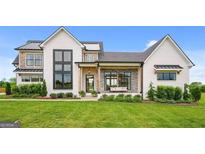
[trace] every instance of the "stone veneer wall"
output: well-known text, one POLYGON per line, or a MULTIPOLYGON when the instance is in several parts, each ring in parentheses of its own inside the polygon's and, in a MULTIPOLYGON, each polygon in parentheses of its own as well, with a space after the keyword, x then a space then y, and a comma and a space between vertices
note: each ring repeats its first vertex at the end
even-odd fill
POLYGON ((112 72, 114 71, 117 72, 123 72, 128 71, 126 72, 131 72, 131 90, 127 90, 129 91, 127 92, 138 93, 138 70, 101 70, 101 74, 99 75, 101 75, 100 80, 101 78, 100 85, 100 92, 106 92, 104 88, 104 72, 110 72, 108 71, 112 72))

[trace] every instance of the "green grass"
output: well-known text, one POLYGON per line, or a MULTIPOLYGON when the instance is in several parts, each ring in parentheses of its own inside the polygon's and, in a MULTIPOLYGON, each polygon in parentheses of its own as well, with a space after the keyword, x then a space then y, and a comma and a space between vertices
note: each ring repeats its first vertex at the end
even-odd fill
POLYGON ((205 94, 204 92, 201 96, 201 98, 199 102, 200 105, 205 105, 205 94))
POLYGON ((185 128, 200 127, 205 127, 205 105, 187 106, 183 106, 167 104, 151 103, 132 103, 98 102, 44 102, 24 101, 20 102, 10 101, 0 101, 0 122, 12 122, 18 120, 20 121, 22 127, 29 127, 33 128, 40 127, 51 127, 60 128, 64 127, 79 128, 96 128, 94 127, 103 128, 101 127, 110 128, 134 128, 139 127, 152 128, 159 127, 172 128, 178 127, 185 128))

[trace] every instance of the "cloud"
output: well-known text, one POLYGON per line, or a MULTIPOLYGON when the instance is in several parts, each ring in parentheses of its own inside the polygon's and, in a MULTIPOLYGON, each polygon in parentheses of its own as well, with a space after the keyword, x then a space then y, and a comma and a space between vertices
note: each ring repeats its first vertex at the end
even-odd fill
POLYGON ((11 63, 12 63, 13 59, 6 57, 1 56, 0 59, 0 80, 2 80, 4 78, 8 79, 12 77, 15 77, 15 74, 13 73, 14 67, 11 63))
POLYGON ((148 48, 155 44, 157 41, 158 40, 152 40, 148 41, 148 43, 146 44, 146 48, 148 48))
POLYGON ((190 82, 192 82, 196 81, 205 83, 205 63, 204 58, 205 60, 205 49, 200 49, 202 50, 198 50, 186 51, 186 52, 190 58, 195 64, 195 66, 190 69, 190 82))

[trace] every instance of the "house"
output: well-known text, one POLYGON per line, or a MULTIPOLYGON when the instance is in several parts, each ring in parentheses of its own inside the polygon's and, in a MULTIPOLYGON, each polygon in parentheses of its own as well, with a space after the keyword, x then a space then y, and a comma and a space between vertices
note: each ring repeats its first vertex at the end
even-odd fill
POLYGON ((193 63, 171 37, 170 35, 167 35, 161 39, 159 41, 143 52, 108 52, 104 51, 102 42, 84 42, 80 41, 74 36, 64 27, 60 27, 60 28, 43 41, 38 41, 34 40, 28 41, 23 45, 15 49, 18 51, 18 55, 13 63, 16 68, 13 72, 16 72, 17 84, 22 84, 37 83, 42 82, 44 78, 47 84, 48 96, 50 93, 71 92, 76 96, 82 90, 88 93, 94 90, 101 94, 108 93, 106 94, 128 93, 133 95, 137 94, 141 94, 145 100, 150 83, 152 82, 154 86, 161 85, 166 85, 184 87, 184 84, 189 82, 189 69, 195 65, 193 63))

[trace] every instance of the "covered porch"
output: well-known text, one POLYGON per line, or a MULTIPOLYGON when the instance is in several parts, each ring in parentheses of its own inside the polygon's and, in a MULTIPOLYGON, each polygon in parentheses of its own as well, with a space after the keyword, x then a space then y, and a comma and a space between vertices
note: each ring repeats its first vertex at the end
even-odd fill
POLYGON ((142 88, 142 68, 140 63, 124 63, 126 62, 121 63, 117 62, 118 63, 111 62, 113 63, 101 62, 79 62, 81 63, 76 63, 78 64, 79 72, 79 91, 83 90, 87 93, 91 93, 93 91, 99 92, 101 94, 115 94, 122 93, 137 94, 141 94, 142 88))

